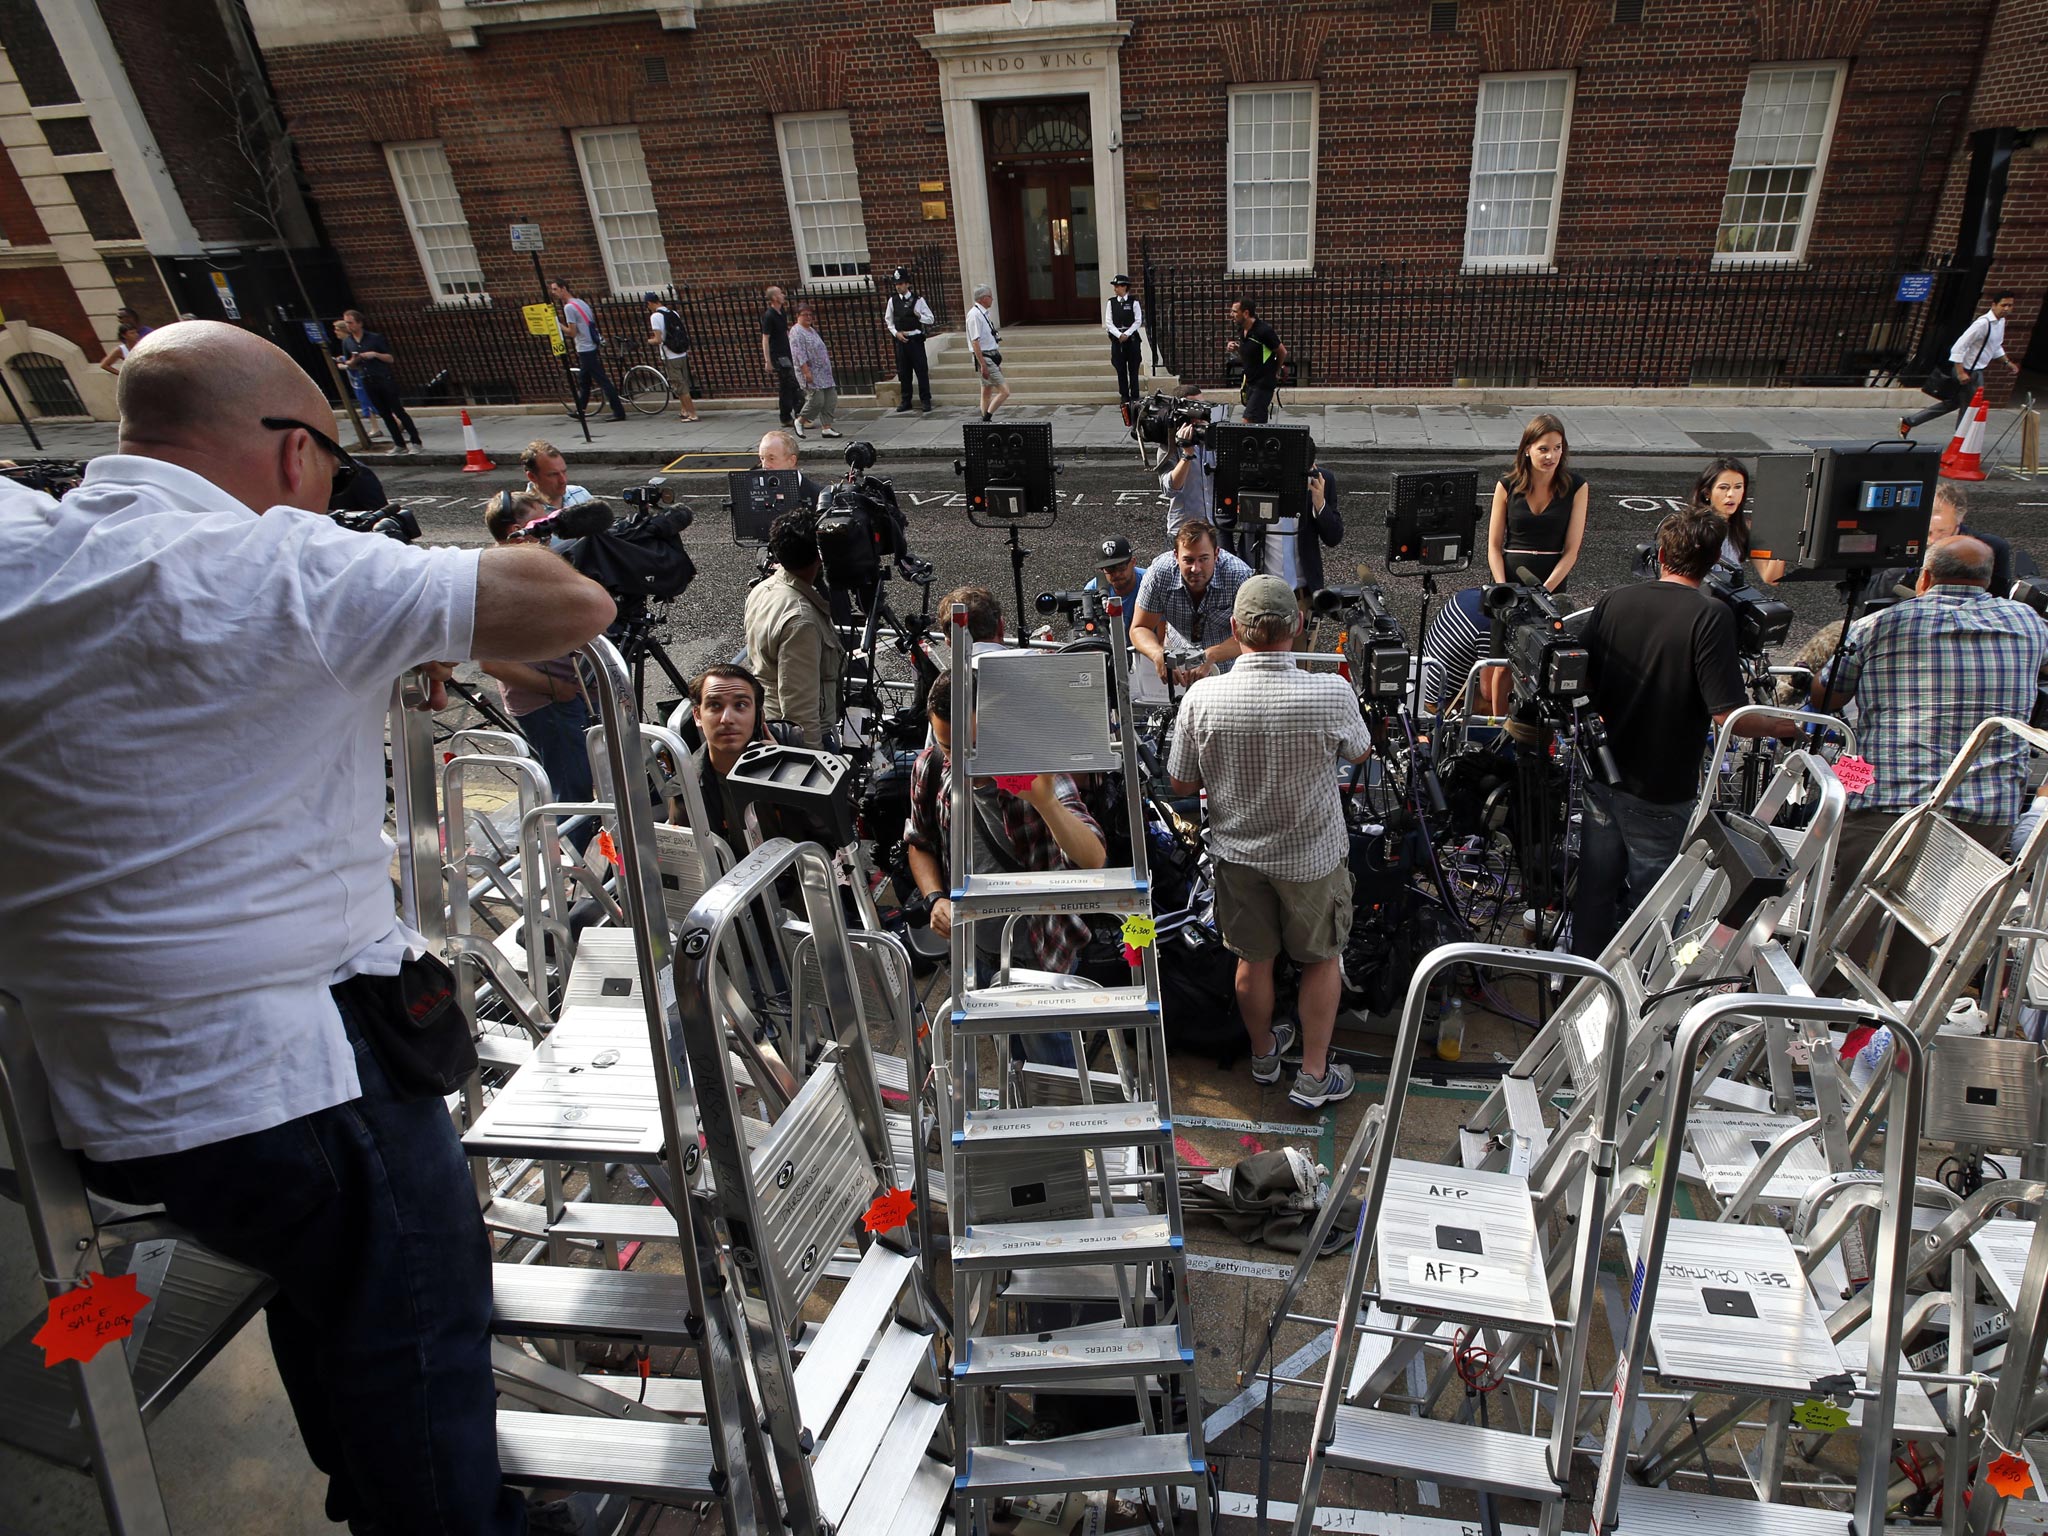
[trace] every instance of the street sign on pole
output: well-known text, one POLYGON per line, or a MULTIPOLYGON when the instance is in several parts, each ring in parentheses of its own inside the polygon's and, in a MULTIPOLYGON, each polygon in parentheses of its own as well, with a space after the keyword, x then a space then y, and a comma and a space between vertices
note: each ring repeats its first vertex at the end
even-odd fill
POLYGON ((541 226, 536 223, 515 223, 509 226, 511 249, 516 253, 538 253, 545 250, 541 226))
POLYGON ((1930 298, 1934 281, 1934 274, 1929 272, 1903 273, 1897 282, 1896 303, 1922 303, 1930 298))
POLYGON ((211 275, 220 302, 228 319, 237 320, 241 318, 239 308, 226 274, 215 270, 211 275))

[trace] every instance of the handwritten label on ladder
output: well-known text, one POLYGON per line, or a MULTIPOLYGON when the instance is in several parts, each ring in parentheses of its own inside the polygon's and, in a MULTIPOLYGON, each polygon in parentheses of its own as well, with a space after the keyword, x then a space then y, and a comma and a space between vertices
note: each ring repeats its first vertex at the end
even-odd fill
POLYGON ((1497 1266, 1475 1262, 1467 1256, 1455 1254, 1442 1255, 1410 1254, 1407 1259, 1408 1278, 1412 1285, 1471 1294, 1475 1297, 1505 1301, 1518 1299, 1523 1288, 1497 1266))

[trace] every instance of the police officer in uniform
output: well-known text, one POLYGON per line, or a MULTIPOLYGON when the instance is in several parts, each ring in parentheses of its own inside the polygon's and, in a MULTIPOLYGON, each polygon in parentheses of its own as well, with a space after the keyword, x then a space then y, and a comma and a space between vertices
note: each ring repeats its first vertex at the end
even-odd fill
POLYGON ((1118 274, 1113 281, 1114 294, 1105 304, 1103 323, 1110 339, 1111 360, 1117 374, 1120 398, 1127 407, 1139 400, 1142 376, 1142 342, 1139 334, 1144 320, 1142 305, 1130 292, 1131 282, 1126 274, 1118 274))
POLYGON ((932 409, 931 389, 926 344, 927 329, 936 323, 927 301, 913 289, 909 272, 899 267, 892 272, 896 292, 885 307, 884 323, 894 341, 899 387, 898 414, 911 411, 911 383, 914 372, 923 412, 932 409))

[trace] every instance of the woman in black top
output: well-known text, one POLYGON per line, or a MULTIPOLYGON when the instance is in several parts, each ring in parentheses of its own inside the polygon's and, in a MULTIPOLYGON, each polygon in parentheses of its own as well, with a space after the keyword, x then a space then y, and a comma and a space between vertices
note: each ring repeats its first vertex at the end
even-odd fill
POLYGON ((1785 563, 1779 560, 1752 561, 1749 517, 1746 508, 1749 472, 1743 461, 1728 456, 1711 461, 1698 476, 1690 501, 1691 510, 1710 512, 1724 520, 1727 530, 1719 560, 1740 569, 1748 567, 1763 581, 1773 584, 1783 579, 1785 563))
POLYGON ((1488 537, 1488 563, 1495 582, 1514 581, 1516 569, 1526 566, 1551 593, 1561 590, 1580 556, 1589 502, 1589 485, 1568 468, 1568 446, 1562 421, 1548 413, 1535 416, 1523 430, 1512 470, 1495 486, 1488 537))

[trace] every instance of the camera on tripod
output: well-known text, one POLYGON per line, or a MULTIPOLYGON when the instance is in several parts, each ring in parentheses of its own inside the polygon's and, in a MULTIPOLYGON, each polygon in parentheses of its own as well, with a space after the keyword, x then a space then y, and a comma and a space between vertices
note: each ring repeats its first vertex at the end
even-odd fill
POLYGON ((1535 581, 1490 586, 1486 591, 1483 606, 1505 633, 1505 653, 1510 665, 1515 702, 1535 705, 1539 713, 1556 718, 1559 708, 1587 693, 1590 681, 1590 654, 1569 627, 1566 617, 1550 593, 1535 581))
POLYGON ((906 520, 890 481, 867 473, 877 460, 874 447, 866 441, 855 441, 846 450, 849 475, 821 495, 813 524, 826 584, 850 595, 865 597, 883 580, 892 561, 920 567, 909 555, 906 520))
POLYGON ((395 504, 375 511, 335 511, 328 514, 338 526, 351 531, 383 535, 403 544, 412 544, 420 538, 422 532, 416 516, 410 509, 395 504))
POLYGON ((1354 683, 1363 698, 1375 701, 1399 701, 1407 692, 1413 660, 1408 640, 1391 613, 1383 587, 1369 583, 1321 588, 1312 595, 1312 611, 1346 624, 1344 652, 1354 683))

